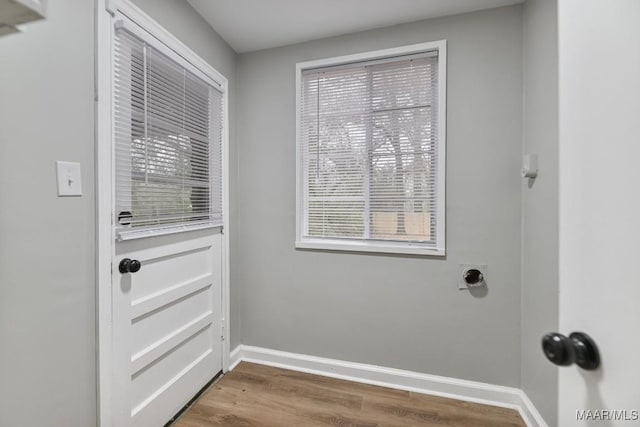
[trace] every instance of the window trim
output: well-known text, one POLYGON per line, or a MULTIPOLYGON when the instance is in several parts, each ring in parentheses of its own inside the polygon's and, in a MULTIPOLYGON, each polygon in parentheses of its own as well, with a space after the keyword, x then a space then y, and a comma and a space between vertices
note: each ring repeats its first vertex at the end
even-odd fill
POLYGON ((296 63, 296 230, 295 249, 301 249, 388 253, 433 256, 445 256, 446 206, 446 98, 447 40, 441 40, 393 48, 296 63), (435 245, 416 242, 389 241, 362 239, 340 239, 305 237, 303 231, 305 224, 305 206, 303 153, 301 127, 302 89, 302 73, 307 70, 337 66, 375 60, 382 60, 399 56, 423 53, 430 51, 438 51, 438 138, 437 183, 436 239, 435 245))

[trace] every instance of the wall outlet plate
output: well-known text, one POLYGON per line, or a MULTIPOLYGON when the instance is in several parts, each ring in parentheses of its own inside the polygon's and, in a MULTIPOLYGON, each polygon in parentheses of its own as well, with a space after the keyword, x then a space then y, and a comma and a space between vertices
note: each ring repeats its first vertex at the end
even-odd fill
POLYGON ((458 290, 469 290, 469 287, 465 281, 463 277, 465 272, 470 269, 477 269, 482 273, 484 277, 483 284, 475 287, 485 286, 488 282, 488 264, 460 264, 458 275, 458 290))

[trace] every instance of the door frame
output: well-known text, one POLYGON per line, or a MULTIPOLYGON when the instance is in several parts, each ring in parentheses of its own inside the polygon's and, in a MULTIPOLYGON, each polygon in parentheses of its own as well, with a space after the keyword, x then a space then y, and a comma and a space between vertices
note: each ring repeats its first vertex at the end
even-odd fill
POLYGON ((114 198, 112 123, 112 16, 118 11, 129 17, 160 41, 221 85, 223 93, 222 179, 223 195, 222 272, 222 371, 228 372, 230 356, 230 312, 229 207, 229 163, 228 159, 229 145, 228 81, 225 77, 143 11, 128 0, 95 0, 95 61, 94 65, 95 137, 95 154, 96 228, 96 276, 97 390, 97 424, 102 427, 113 426, 112 412, 114 396, 112 382, 113 361, 112 356, 112 258, 115 249, 112 225, 112 209, 114 198))

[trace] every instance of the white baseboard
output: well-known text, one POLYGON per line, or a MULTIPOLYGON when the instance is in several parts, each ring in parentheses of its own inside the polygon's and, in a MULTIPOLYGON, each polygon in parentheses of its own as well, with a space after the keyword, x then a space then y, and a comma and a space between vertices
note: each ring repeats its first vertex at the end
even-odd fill
POLYGON ((528 427, 548 427, 535 407, 522 390, 515 388, 457 379, 365 364, 286 352, 245 345, 240 345, 231 352, 229 370, 233 370, 241 361, 256 363, 351 381, 456 399, 466 401, 514 409, 518 411, 528 427))
POLYGON ((519 390, 521 396, 521 402, 518 409, 520 414, 527 424, 533 427, 548 427, 548 425, 533 403, 526 394, 523 390, 519 390))

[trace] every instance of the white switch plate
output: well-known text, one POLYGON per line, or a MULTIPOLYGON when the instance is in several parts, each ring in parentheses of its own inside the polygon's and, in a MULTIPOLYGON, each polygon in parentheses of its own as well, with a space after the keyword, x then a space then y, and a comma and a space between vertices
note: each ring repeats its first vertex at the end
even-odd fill
POLYGON ((56 161, 57 179, 58 196, 82 196, 81 181, 81 170, 80 163, 63 161, 56 161))

